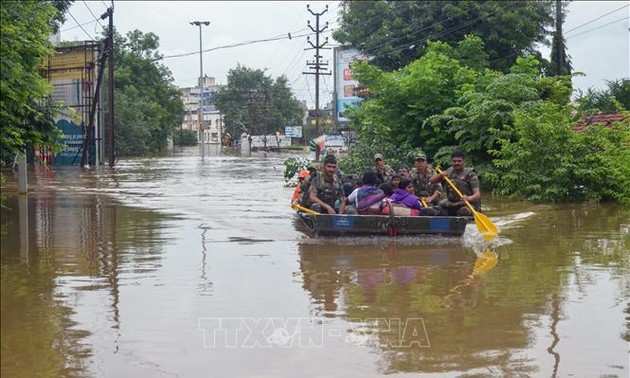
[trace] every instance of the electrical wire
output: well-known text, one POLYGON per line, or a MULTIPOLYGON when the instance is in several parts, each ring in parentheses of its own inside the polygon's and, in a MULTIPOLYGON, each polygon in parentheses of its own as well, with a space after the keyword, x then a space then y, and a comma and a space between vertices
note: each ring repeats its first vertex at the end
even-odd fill
MULTIPOLYGON (((456 31, 471 25, 487 17, 497 13, 517 4, 518 3, 513 3, 503 8, 500 8, 496 10, 485 15, 481 15, 478 17, 458 26, 444 31, 434 36, 431 36, 410 42, 394 47, 393 46, 393 51, 401 51, 406 48, 416 45, 418 43, 424 43, 431 39, 437 40, 442 37, 456 31)), ((368 54, 372 54, 378 51, 377 49, 370 49, 365 51, 368 54)))
POLYGON ((583 32, 582 32, 569 36, 564 37, 567 39, 575 37, 604 27, 630 18, 630 16, 626 16, 628 17, 621 18, 603 25, 587 30, 583 32))
POLYGON ((79 25, 80 24, 70 27, 59 30, 62 32, 72 30, 80 27, 83 26, 91 24, 97 22, 96 20, 90 20, 92 21, 88 21, 79 25))
MULTIPOLYGON (((448 17, 447 19, 442 20, 434 23, 428 26, 412 32, 408 34, 386 41, 376 46, 372 46, 369 50, 365 50, 368 51, 373 50, 377 52, 379 48, 391 43, 397 41, 407 38, 411 36, 430 29, 445 22, 446 21, 448 21, 448 17)), ((464 11, 464 14, 469 14, 469 11, 464 11)))
POLYGON ((105 29, 105 28, 101 23, 100 21, 92 11, 91 9, 85 0, 82 0, 83 3, 87 8, 89 12, 98 23, 101 27, 101 28, 105 29))
POLYGON ((94 39, 76 19, 69 10, 68 13, 75 22, 83 31, 89 38, 92 41, 94 41, 94 39))
MULTIPOLYGON (((288 35, 284 35, 280 37, 273 37, 264 39, 256 40, 249 41, 226 45, 216 47, 203 50, 200 52, 207 52, 229 48, 233 48, 266 42, 288 39, 288 35)), ((199 54, 200 50, 195 52, 192 52, 158 57, 152 60, 154 61, 172 58, 184 57, 199 54)), ((316 33, 308 33, 306 34, 292 36, 292 38, 299 38, 309 36, 316 33)))
POLYGON ((568 34, 573 31, 587 25, 600 19, 606 16, 611 14, 628 7, 630 6, 630 4, 627 4, 623 6, 607 13, 600 16, 596 18, 579 25, 565 32, 567 34, 568 34))
POLYGON ((289 74, 289 70, 291 70, 295 65, 302 57, 305 53, 304 47, 306 44, 306 40, 304 40, 302 45, 299 49, 294 57, 293 57, 282 71, 285 76, 289 74))

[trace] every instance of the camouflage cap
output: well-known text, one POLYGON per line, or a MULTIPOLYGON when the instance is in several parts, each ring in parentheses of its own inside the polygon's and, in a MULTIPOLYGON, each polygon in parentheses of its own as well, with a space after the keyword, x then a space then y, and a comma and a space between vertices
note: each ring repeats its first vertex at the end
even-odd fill
POLYGON ((422 153, 417 153, 419 154, 416 154, 414 159, 417 160, 425 160, 426 162, 427 158, 426 154, 422 153))
POLYGON ((375 161, 381 159, 379 160, 383 160, 383 155, 379 153, 376 153, 374 156, 373 160, 375 161))

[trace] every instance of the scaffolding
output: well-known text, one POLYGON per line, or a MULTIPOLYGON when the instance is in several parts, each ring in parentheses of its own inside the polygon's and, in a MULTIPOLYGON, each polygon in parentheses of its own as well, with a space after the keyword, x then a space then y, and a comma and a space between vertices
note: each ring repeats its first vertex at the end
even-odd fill
POLYGON ((52 159, 53 165, 76 165, 80 164, 100 165, 103 160, 103 138, 102 105, 100 100, 95 104, 95 98, 103 98, 96 93, 97 88, 96 81, 97 71, 104 69, 99 63, 103 50, 101 42, 86 41, 78 45, 59 47, 55 47, 55 53, 46 60, 44 70, 46 77, 53 86, 52 98, 53 102, 62 104, 62 112, 54 119, 58 128, 62 131, 63 135, 61 143, 66 145, 64 150, 56 154, 52 159))

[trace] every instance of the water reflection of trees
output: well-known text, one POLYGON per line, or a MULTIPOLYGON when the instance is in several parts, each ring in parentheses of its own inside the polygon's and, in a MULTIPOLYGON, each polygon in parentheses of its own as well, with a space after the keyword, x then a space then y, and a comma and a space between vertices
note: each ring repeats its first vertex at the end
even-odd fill
MULTIPOLYGON (((8 208, 2 210, 1 263, 2 321, 2 376, 87 376, 93 353, 92 348, 86 341, 91 332, 82 329, 73 319, 79 293, 97 290, 107 292, 109 310, 101 320, 117 333, 120 320, 119 295, 121 276, 147 275, 160 267, 163 249, 169 238, 164 233, 164 217, 152 212, 123 207, 103 197, 41 191, 28 196, 28 240, 20 239, 20 229, 26 222, 20 222, 16 197, 9 197, 8 208)), ((84 307, 80 310, 91 311, 84 307)))

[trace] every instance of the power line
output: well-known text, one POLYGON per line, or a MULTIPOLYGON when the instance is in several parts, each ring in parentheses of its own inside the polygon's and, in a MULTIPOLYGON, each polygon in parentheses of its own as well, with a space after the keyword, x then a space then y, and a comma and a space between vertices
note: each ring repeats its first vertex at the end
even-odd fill
MULTIPOLYGON (((496 10, 485 15, 480 15, 480 16, 465 23, 450 29, 445 30, 437 35, 424 38, 407 43, 401 45, 396 47, 393 47, 393 51, 401 51, 406 48, 421 42, 426 42, 430 39, 437 39, 449 34, 453 32, 471 25, 485 18, 508 8, 517 4, 518 3, 513 3, 503 8, 499 8, 496 10)), ((366 53, 376 52, 377 50, 372 51, 372 49, 366 51, 366 53)))
POLYGON ((283 74, 284 75, 288 75, 290 70, 295 67, 295 63, 302 58, 306 51, 302 48, 306 45, 306 40, 304 40, 302 45, 300 47, 296 54, 289 62, 286 67, 282 70, 283 74))
POLYGON ((604 27, 630 18, 630 16, 626 16, 628 17, 621 18, 606 24, 602 25, 598 27, 593 28, 580 33, 569 36, 566 37, 566 39, 572 38, 590 32, 604 27))
MULTIPOLYGON (((288 57, 291 51, 292 50, 288 49, 286 54, 281 58, 278 54, 272 53, 272 54, 267 60, 264 66, 268 66, 272 60, 279 60, 280 63, 285 62, 286 62, 288 57)), ((307 30, 307 28, 303 28, 303 29, 296 31, 298 32, 302 32, 306 30, 307 30)), ((289 34, 288 32, 289 37, 290 41, 293 37, 290 32, 289 34)))
MULTIPOLYGON (((446 19, 436 22, 428 26, 412 32, 408 34, 395 38, 372 47, 368 50, 365 51, 368 53, 371 51, 378 51, 379 48, 391 43, 407 38, 411 36, 430 29, 445 22, 449 20, 447 17, 446 19)), ((469 14, 470 10, 466 10, 468 11, 464 11, 464 14, 469 14)), ((505 8, 507 8, 511 5, 509 5, 505 8)), ((498 10, 494 12, 495 14, 498 10)), ((487 15, 491 15, 491 13, 487 15)), ((473 20, 473 22, 475 21, 477 20, 473 20)), ((412 44, 414 43, 416 42, 412 42, 412 44)))
MULTIPOLYGON (((275 41, 289 38, 288 35, 284 35, 281 37, 274 37, 263 39, 243 42, 227 45, 220 46, 203 50, 202 52, 207 52, 224 49, 250 45, 265 42, 275 41)), ((198 51, 193 52, 171 55, 167 56, 163 56, 153 59, 153 61, 161 60, 171 58, 184 57, 198 54, 201 53, 198 51)), ((305 37, 315 33, 309 33, 300 35, 292 36, 292 38, 296 38, 305 37)))
POLYGON ((72 30, 80 27, 83 26, 91 24, 97 22, 97 20, 93 20, 80 24, 70 27, 59 30, 62 32, 72 30))
MULTIPOLYGON (((610 25, 630 18, 630 17, 624 17, 600 26, 569 36, 565 36, 565 39, 569 39, 590 32, 610 25)), ((515 51, 507 55, 497 58, 489 62, 490 65, 496 62, 513 56, 518 54, 518 51, 515 51)), ((606 14, 607 15, 625 7, 625 6, 606 14)), ((606 15, 603 15, 591 21, 599 19, 606 15)), ((589 23, 592 23, 590 21, 579 26, 580 27, 589 23)), ((578 29, 576 28, 570 29, 572 30, 578 29)))
POLYGON ((105 29, 103 25, 102 25, 100 21, 95 15, 92 11, 91 9, 85 0, 82 1, 87 8, 89 12, 98 23, 101 27, 101 28, 105 29))
POLYGON ((90 40, 94 41, 94 39, 83 27, 76 19, 69 10, 68 13, 75 22, 84 32, 89 38, 90 40))
POLYGON ((623 6, 605 14, 598 17, 589 21, 579 25, 565 32, 567 34, 573 31, 582 27, 598 20, 606 16, 611 14, 628 7, 630 6, 630 4, 627 4, 623 6))

